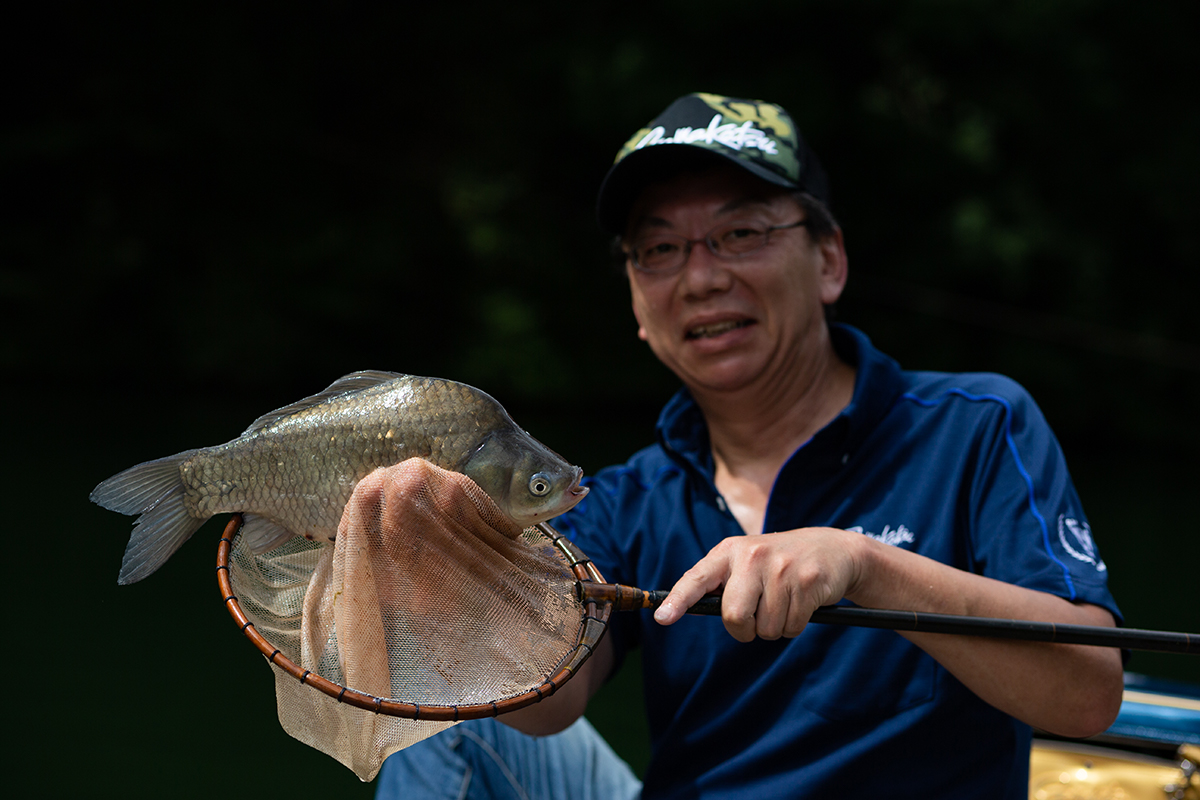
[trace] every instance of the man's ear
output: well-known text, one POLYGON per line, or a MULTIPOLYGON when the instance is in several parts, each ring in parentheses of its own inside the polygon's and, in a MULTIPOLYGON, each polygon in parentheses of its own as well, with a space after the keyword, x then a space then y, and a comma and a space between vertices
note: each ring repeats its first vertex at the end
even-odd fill
POLYGON ((635 295, 634 297, 633 282, 634 279, 632 267, 627 260, 626 265, 626 276, 629 283, 631 306, 635 319, 638 324, 637 335, 640 340, 644 341, 648 341, 648 337, 644 326, 640 318, 635 295))
POLYGON ((822 257, 820 269, 821 299, 822 303, 827 306, 834 304, 843 292, 848 276, 848 258, 845 250, 842 230, 836 225, 832 233, 822 238, 817 245, 822 257))

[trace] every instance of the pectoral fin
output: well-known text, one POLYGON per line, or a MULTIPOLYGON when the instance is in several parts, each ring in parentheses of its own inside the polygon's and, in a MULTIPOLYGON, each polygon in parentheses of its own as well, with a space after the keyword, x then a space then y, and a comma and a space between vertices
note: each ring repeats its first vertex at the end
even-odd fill
POLYGON ((277 547, 296 535, 295 533, 272 520, 262 516, 246 513, 243 518, 244 522, 241 534, 246 545, 253 554, 261 554, 277 547))

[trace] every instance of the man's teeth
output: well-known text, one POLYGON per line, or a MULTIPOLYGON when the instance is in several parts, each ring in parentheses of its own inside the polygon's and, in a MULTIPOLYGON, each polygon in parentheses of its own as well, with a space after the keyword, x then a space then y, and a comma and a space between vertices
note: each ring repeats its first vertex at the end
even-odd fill
POLYGON ((728 321, 698 326, 689 330, 687 334, 687 338, 699 338, 716 336, 731 330, 742 327, 750 323, 748 320, 735 321, 728 321))

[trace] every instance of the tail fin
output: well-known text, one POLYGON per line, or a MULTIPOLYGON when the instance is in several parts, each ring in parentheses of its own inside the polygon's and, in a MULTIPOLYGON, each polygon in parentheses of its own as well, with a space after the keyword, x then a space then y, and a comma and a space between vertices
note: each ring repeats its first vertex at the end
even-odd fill
POLYGON ((128 584, 141 580, 156 571, 207 520, 194 518, 183 505, 184 489, 180 476, 180 465, 196 451, 187 452, 137 465, 99 484, 90 496, 91 500, 105 508, 125 514, 140 514, 124 555, 118 579, 118 584, 128 584))

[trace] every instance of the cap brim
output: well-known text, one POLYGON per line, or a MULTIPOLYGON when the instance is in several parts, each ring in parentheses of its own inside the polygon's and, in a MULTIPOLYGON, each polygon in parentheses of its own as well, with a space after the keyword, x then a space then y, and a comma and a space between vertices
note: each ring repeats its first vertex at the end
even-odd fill
POLYGON ((610 169, 602 182, 597 199, 596 214, 601 230, 617 236, 624 234, 630 210, 640 193, 650 184, 688 169, 698 169, 726 163, 733 164, 774 185, 786 188, 797 188, 797 184, 766 168, 738 157, 735 151, 724 152, 687 144, 661 144, 641 149, 629 154, 610 169))

